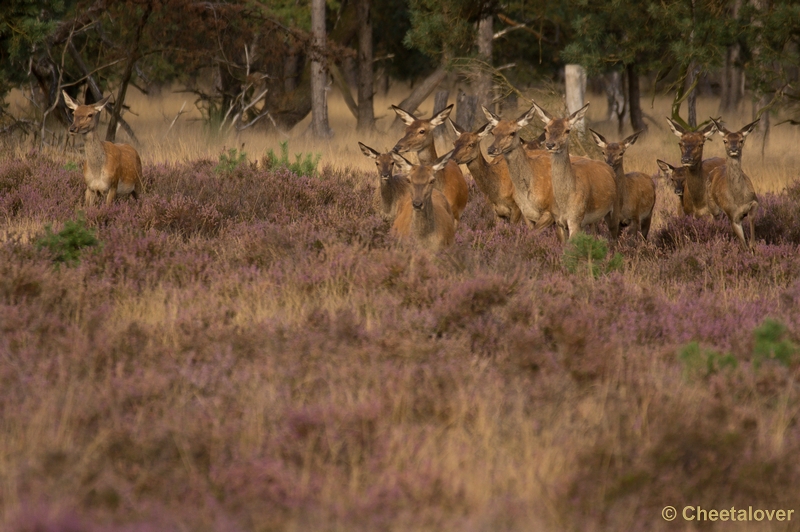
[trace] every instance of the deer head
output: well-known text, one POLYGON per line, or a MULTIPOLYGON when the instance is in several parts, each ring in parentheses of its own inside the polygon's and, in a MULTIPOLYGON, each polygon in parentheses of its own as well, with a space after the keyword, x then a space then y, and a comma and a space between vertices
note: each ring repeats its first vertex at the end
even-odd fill
POLYGON ((394 152, 401 153, 412 151, 420 151, 429 145, 433 140, 433 132, 435 128, 441 124, 448 118, 453 106, 451 104, 431 118, 426 120, 416 118, 412 115, 399 107, 393 105, 392 107, 400 118, 406 125, 405 135, 397 142, 393 149, 394 152))
POLYGON ((760 118, 748 124, 736 132, 732 132, 726 129, 723 124, 715 119, 711 118, 711 120, 716 127, 719 133, 723 137, 723 141, 727 155, 732 158, 739 158, 741 155, 745 139, 753 130, 760 120, 760 118))
POLYGON ((470 132, 463 129, 456 124, 452 120, 448 120, 449 123, 456 136, 452 158, 457 164, 467 164, 478 158, 481 154, 481 140, 489 135, 491 131, 490 124, 488 123, 482 126, 474 132, 470 132))
POLYGON ((85 105, 79 104, 75 101, 64 91, 62 91, 65 102, 68 107, 73 110, 73 118, 69 130, 70 134, 85 134, 94 130, 98 124, 101 112, 110 99, 110 94, 100 101, 93 104, 85 105))
POLYGON ((405 176, 410 185, 412 206, 416 210, 421 210, 430 198, 435 184, 435 173, 443 169, 453 155, 453 150, 440 157, 431 165, 414 165, 398 153, 392 151, 392 156, 399 169, 399 173, 405 176))
POLYGON ((674 193, 679 196, 682 197, 684 193, 685 182, 689 171, 684 166, 676 167, 669 164, 661 160, 657 160, 657 163, 661 171, 673 186, 674 193))
POLYGON ((389 180, 392 176, 395 163, 391 153, 384 153, 382 154, 358 141, 359 147, 364 155, 375 160, 375 163, 381 180, 389 180))
POLYGON ((700 131, 688 131, 679 124, 671 119, 667 118, 668 124, 675 135, 680 139, 679 144, 681 151, 681 163, 685 166, 693 166, 701 163, 704 142, 712 136, 717 129, 713 121, 700 131))
POLYGON ((545 148, 552 153, 559 153, 568 147, 569 136, 572 126, 583 118, 588 108, 589 103, 565 118, 554 118, 541 107, 534 103, 533 108, 545 124, 545 148))
POLYGON ((603 136, 590 128, 589 130, 596 144, 603 150, 603 154, 605 158, 605 162, 614 169, 621 167, 623 160, 624 153, 629 147, 635 143, 642 131, 636 132, 618 143, 614 142, 609 143, 603 136))
POLYGON ((483 111, 489 122, 488 126, 494 137, 494 141, 488 149, 488 153, 493 156, 497 156, 509 152, 518 146, 521 142, 519 138, 518 132, 528 124, 532 120, 535 115, 535 111, 533 107, 516 120, 503 120, 486 108, 482 106, 483 111))

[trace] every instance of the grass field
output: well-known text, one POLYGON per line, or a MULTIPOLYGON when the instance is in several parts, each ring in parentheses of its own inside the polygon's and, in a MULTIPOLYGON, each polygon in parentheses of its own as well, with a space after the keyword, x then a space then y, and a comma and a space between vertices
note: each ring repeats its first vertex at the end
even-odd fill
MULTIPOLYGON (((167 92, 155 100, 132 94, 130 122, 140 137, 147 194, 140 200, 78 211, 83 187, 77 152, 6 146, 0 162, 0 529, 12 531, 405 531, 798 530, 800 490, 800 207, 798 135, 793 129, 774 128, 762 162, 758 135, 748 139, 743 164, 759 191, 755 255, 741 252, 727 223, 678 217, 673 193, 661 184, 649 242, 624 237, 608 254, 586 261, 577 248, 560 246, 554 234, 498 223, 474 186, 452 248, 433 255, 396 242, 374 207, 374 165, 358 152, 357 139, 379 149, 392 147, 396 136, 358 136, 344 106, 331 101, 332 142, 321 143, 302 135, 306 122, 291 131, 290 152, 321 153, 320 174, 308 177, 255 163, 283 139, 249 132, 240 138, 213 138, 186 115, 165 135, 184 98, 167 92), (691 506, 713 509, 796 510, 792 521, 730 522, 666 522, 662 508, 691 506), (77 237, 37 246, 49 225, 53 234, 80 219, 100 243, 82 248, 77 262, 58 261, 77 237), (243 143, 249 161, 229 171, 216 170, 220 152, 243 143)), ((677 139, 665 128, 666 100, 657 100, 651 132, 628 151, 627 169, 656 173, 655 158, 678 161, 677 139)), ((391 95, 376 102, 380 131, 389 126, 391 95)), ((716 115, 714 102, 702 100, 698 116, 716 115)), ((706 156, 722 155, 722 142, 707 143, 706 156)), ((609 124, 592 124, 610 139, 617 138, 609 124)), ((736 129, 750 120, 744 113, 727 121, 736 129)), ((602 105, 595 106, 589 120, 603 115, 602 105)))

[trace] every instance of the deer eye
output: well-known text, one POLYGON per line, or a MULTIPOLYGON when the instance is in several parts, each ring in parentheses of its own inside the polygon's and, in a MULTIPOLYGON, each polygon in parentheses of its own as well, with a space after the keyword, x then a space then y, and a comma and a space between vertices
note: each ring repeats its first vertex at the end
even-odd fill
POLYGON ((419 130, 419 134, 421 135, 425 134, 425 130, 424 129, 420 129, 422 130, 419 130))

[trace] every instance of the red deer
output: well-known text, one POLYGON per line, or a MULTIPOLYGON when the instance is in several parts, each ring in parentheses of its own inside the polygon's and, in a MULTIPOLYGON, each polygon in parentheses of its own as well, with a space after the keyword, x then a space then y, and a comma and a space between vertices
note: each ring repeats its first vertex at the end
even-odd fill
POLYGON ((514 199, 514 186, 509 176, 508 167, 504 158, 498 158, 491 162, 487 161, 481 150, 481 140, 490 134, 489 124, 484 125, 474 132, 465 131, 449 120, 451 126, 457 137, 452 158, 457 164, 466 164, 476 183, 492 205, 497 217, 511 223, 518 223, 521 217, 521 212, 514 199))
POLYGON ((502 155, 506 162, 511 180, 514 186, 514 199, 528 224, 534 225, 538 232, 554 223, 554 211, 556 207, 554 200, 550 174, 550 157, 542 150, 536 156, 534 150, 527 151, 519 136, 519 131, 529 123, 535 115, 533 108, 516 120, 503 120, 483 106, 483 111, 489 122, 489 127, 494 137, 494 141, 488 149, 489 155, 496 157, 502 155))
MULTIPOLYGON (((434 129, 447 119, 452 109, 452 104, 429 119, 425 120, 416 118, 411 114, 396 106, 392 106, 396 113, 406 125, 404 136, 398 141, 393 149, 396 153, 416 152, 420 164, 427 165, 432 165, 437 158, 434 142, 434 129)), ((466 181, 457 163, 451 162, 442 169, 436 172, 436 188, 444 194, 450 205, 455 221, 458 222, 468 200, 468 189, 466 181)))
POLYGON ((105 203, 110 204, 117 195, 131 194, 135 200, 143 192, 141 159, 135 149, 128 144, 118 144, 100 140, 95 131, 99 123, 101 112, 111 97, 108 96, 99 102, 88 105, 81 105, 74 101, 66 92, 62 91, 66 105, 73 110, 73 119, 69 130, 70 134, 84 134, 84 146, 85 158, 83 171, 86 188, 84 202, 86 206, 94 205, 98 197, 105 195, 105 203))
POLYGON ((716 157, 702 160, 704 142, 715 133, 715 125, 711 123, 700 131, 689 131, 671 119, 667 118, 668 123, 672 131, 680 140, 679 145, 681 149, 681 163, 687 169, 682 202, 684 213, 698 217, 710 216, 706 198, 707 181, 712 169, 725 163, 724 159, 716 157))
POLYGON ((731 132, 719 123, 712 119, 723 139, 726 152, 726 161, 724 165, 718 166, 712 170, 708 184, 708 205, 712 215, 717 216, 724 212, 728 218, 735 233, 744 249, 754 251, 754 219, 758 203, 754 188, 750 179, 744 172, 741 165, 741 160, 745 139, 753 130, 759 120, 749 123, 737 132, 731 132), (742 226, 742 221, 744 217, 748 218, 750 233, 749 244, 746 242, 742 226))
POLYGON ((559 227, 559 237, 564 241, 585 227, 604 219, 609 229, 612 239, 618 238, 620 205, 613 170, 604 162, 583 158, 571 159, 569 155, 569 134, 573 125, 584 117, 589 103, 566 118, 554 118, 534 102, 533 108, 545 124, 546 141, 545 146, 551 157, 551 177, 557 212, 556 221, 559 227))
POLYGON ((620 211, 618 216, 621 226, 631 226, 634 231, 638 231, 646 241, 649 232, 655 200, 655 188, 653 180, 650 176, 641 172, 633 172, 625 173, 623 167, 623 157, 626 150, 635 143, 641 131, 637 132, 618 143, 614 141, 610 143, 600 134, 590 129, 589 130, 597 145, 602 149, 607 164, 614 170, 619 201, 620 211))
POLYGON ((685 193, 686 187, 686 181, 689 171, 687 167, 679 166, 674 166, 662 160, 656 160, 663 176, 668 180, 679 200, 678 211, 679 216, 682 213, 688 215, 692 214, 692 206, 689 201, 688 197, 685 193))
POLYGON ((454 241, 455 223, 449 203, 443 194, 435 186, 435 174, 446 166, 454 152, 450 151, 430 164, 413 165, 401 155, 394 152, 393 156, 401 174, 406 177, 410 186, 410 195, 404 198, 400 206, 392 228, 393 233, 402 238, 414 240, 424 247, 435 250, 451 245, 454 241))
POLYGON ((393 174, 395 163, 390 151, 382 154, 360 142, 359 147, 364 155, 375 160, 380 181, 378 190, 379 196, 380 212, 383 218, 391 222, 396 218, 398 206, 404 196, 408 196, 409 190, 408 182, 404 177, 393 174))

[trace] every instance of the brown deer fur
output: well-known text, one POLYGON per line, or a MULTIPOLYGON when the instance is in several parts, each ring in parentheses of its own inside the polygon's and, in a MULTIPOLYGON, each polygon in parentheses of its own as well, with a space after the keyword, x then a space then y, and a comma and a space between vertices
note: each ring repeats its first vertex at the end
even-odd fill
POLYGON ((686 187, 686 180, 690 170, 686 167, 680 166, 674 166, 664 161, 657 159, 657 163, 663 176, 667 179, 672 186, 674 192, 678 198, 678 215, 682 214, 689 215, 693 213, 693 207, 688 197, 685 193, 686 187))
MULTIPOLYGON (((427 165, 432 165, 437 158, 434 142, 434 129, 445 121, 451 112, 453 104, 446 108, 429 119, 425 120, 416 118, 411 114, 396 106, 392 106, 396 113, 406 125, 404 136, 398 141, 393 149, 396 153, 416 152, 420 164, 427 165)), ((468 201, 468 189, 466 181, 460 168, 455 162, 451 162, 442 169, 436 173, 436 187, 445 195, 450 205, 455 220, 457 223, 468 201)))
POLYGON ((457 137, 453 153, 452 160, 458 164, 465 164, 469 170, 479 188, 491 203, 497 217, 511 223, 518 223, 521 217, 521 211, 514 199, 514 186, 510 178, 507 164, 504 158, 497 158, 491 162, 487 161, 481 150, 481 140, 490 134, 489 124, 484 125, 474 132, 465 131, 449 120, 451 126, 457 137))
POLYGON ((703 160, 703 149, 705 141, 715 133, 715 125, 711 123, 700 131, 689 131, 671 119, 667 118, 668 124, 675 135, 680 139, 679 144, 681 151, 681 163, 687 169, 684 185, 684 192, 682 202, 684 213, 698 217, 711 216, 707 203, 706 194, 707 182, 710 174, 713 169, 725 163, 724 159, 716 157, 703 160))
POLYGON ((86 188, 84 202, 87 206, 94 205, 98 196, 105 195, 105 204, 110 204, 118 194, 123 195, 131 194, 135 200, 142 192, 142 167, 139 155, 132 146, 125 144, 118 144, 100 140, 95 131, 98 125, 102 110, 109 100, 110 95, 99 102, 88 105, 81 105, 74 101, 67 93, 62 91, 67 106, 73 110, 73 119, 69 130, 70 134, 84 134, 84 144, 85 158, 83 171, 86 188))
POLYGON ((437 250, 452 244, 454 240, 455 224, 449 204, 445 197, 435 186, 435 173, 445 167, 454 152, 450 151, 429 165, 425 164, 414 165, 395 152, 393 156, 401 174, 406 177, 410 186, 410 194, 402 200, 392 227, 392 232, 401 238, 414 240, 424 247, 433 250, 437 250))
POLYGON ((618 237, 620 206, 614 174, 611 168, 603 162, 584 158, 573 161, 569 155, 569 134, 572 127, 576 122, 582 119, 588 107, 588 103, 567 118, 554 118, 534 102, 533 109, 545 123, 546 140, 544 144, 551 157, 551 176, 555 202, 557 206, 557 216, 556 221, 559 227, 559 235, 562 241, 589 225, 596 224, 600 219, 605 219, 613 240, 618 237))
POLYGON ((398 206, 404 197, 410 195, 408 182, 404 177, 392 174, 395 164, 391 151, 382 154, 360 142, 359 147, 364 155, 375 160, 379 178, 378 198, 378 202, 380 206, 379 210, 382 217, 390 222, 394 220, 397 214, 398 206))
POLYGON ((618 216, 621 226, 631 226, 633 231, 638 231, 646 241, 649 232, 656 195, 653 179, 647 174, 640 172, 633 172, 625 173, 623 167, 623 157, 626 150, 635 143, 641 131, 637 132, 620 142, 608 142, 601 134, 589 129, 592 136, 597 145, 602 149, 606 162, 614 171, 619 199, 620 212, 618 216))
POLYGON ((714 120, 714 123, 723 139, 726 152, 726 161, 724 165, 716 167, 711 173, 708 185, 708 205, 712 215, 718 216, 723 212, 728 218, 735 233, 744 249, 754 250, 754 219, 758 203, 754 188, 750 179, 744 172, 741 165, 741 160, 745 139, 752 132, 759 120, 759 118, 736 132, 731 132, 714 120), (742 221, 744 217, 748 218, 750 233, 749 244, 746 242, 742 226, 742 221))
POLYGON ((555 220, 554 213, 556 208, 551 181, 550 158, 544 151, 528 150, 524 147, 518 133, 534 116, 532 109, 516 120, 503 120, 484 107, 483 110, 495 139, 487 151, 490 155, 496 157, 502 155, 507 164, 510 178, 514 186, 514 198, 528 224, 533 225, 539 231, 553 224, 555 220))

